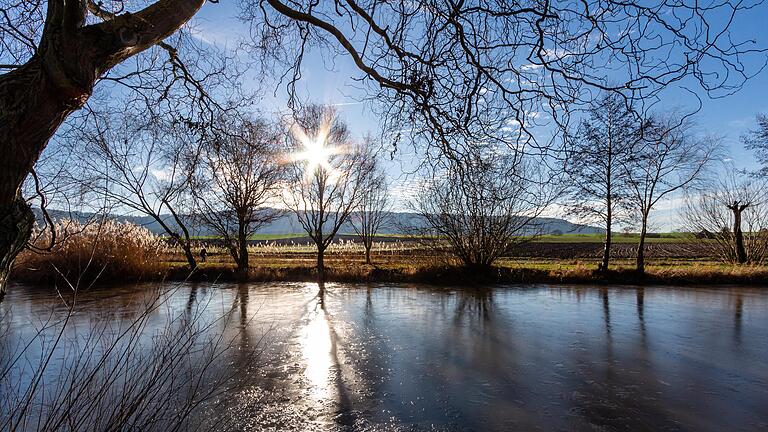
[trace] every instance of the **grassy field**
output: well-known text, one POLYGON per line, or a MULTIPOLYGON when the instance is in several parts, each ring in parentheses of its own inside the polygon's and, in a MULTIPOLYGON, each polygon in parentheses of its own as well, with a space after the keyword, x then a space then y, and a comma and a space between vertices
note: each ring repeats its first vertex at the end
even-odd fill
MULTIPOLYGON (((538 237, 535 241, 545 243, 603 243, 605 238, 604 234, 579 234, 569 233, 560 235, 550 234, 538 237)), ((646 237, 646 243, 678 243, 685 240, 690 237, 690 234, 684 233, 662 233, 658 234, 654 233, 646 237)), ((639 234, 635 233, 626 234, 622 233, 614 233, 611 240, 615 243, 637 243, 639 240, 639 234)))
MULTIPOLYGON (((653 235, 646 246, 646 272, 644 276, 634 272, 634 259, 637 249, 637 235, 616 234, 609 272, 596 272, 602 251, 603 235, 564 234, 544 236, 533 242, 516 245, 489 270, 466 269, 443 252, 424 248, 411 237, 382 235, 374 245, 372 256, 374 265, 365 265, 363 244, 348 237, 333 243, 327 251, 325 260, 329 281, 360 282, 420 282, 442 284, 503 282, 508 283, 580 283, 731 284, 768 284, 768 268, 764 265, 734 265, 721 263, 712 256, 705 240, 694 241, 682 234, 653 235)), ((132 280, 181 280, 191 277, 200 280, 310 281, 316 280, 315 248, 301 233, 258 235, 249 247, 250 268, 247 274, 236 273, 234 263, 227 250, 210 237, 198 239, 206 246, 209 259, 190 275, 184 256, 173 244, 148 233, 123 232, 124 228, 118 224, 108 231, 110 241, 97 240, 96 254, 92 254, 94 242, 102 233, 86 231, 78 234, 82 238, 49 254, 24 253, 14 265, 14 278, 33 283, 50 283, 63 277, 78 278, 84 271, 82 262, 94 262, 87 270, 106 281, 125 282, 132 280)))
MULTIPOLYGON (((609 273, 597 273, 598 258, 571 259, 506 257, 498 261, 492 270, 481 274, 474 270, 465 269, 447 257, 415 253, 373 254, 373 265, 366 265, 360 253, 331 253, 325 259, 328 281, 345 282, 414 282, 439 284, 512 283, 667 284, 680 285, 718 285, 729 284, 764 285, 768 280, 768 268, 764 265, 730 265, 711 259, 649 259, 646 268, 646 275, 640 276, 634 270, 634 261, 630 259, 614 259, 609 273)), ((315 257, 311 254, 264 254, 251 256, 251 268, 247 276, 235 275, 234 266, 225 255, 213 255, 208 262, 200 264, 200 272, 205 280, 218 279, 222 280, 244 278, 253 281, 315 281, 315 257)), ((166 263, 171 273, 177 278, 188 276, 182 257, 170 258, 166 263)))
MULTIPOLYGON (((549 234, 536 237, 533 241, 543 243, 603 243, 605 238, 603 234, 586 234, 566 233, 564 234, 549 234)), ((307 233, 284 233, 254 234, 248 238, 254 241, 299 240, 307 241, 307 233)), ((653 233, 646 237, 646 242, 650 244, 659 243, 675 243, 687 240, 691 235, 687 233, 653 233)), ((637 243, 639 240, 639 234, 635 233, 626 234, 624 233, 614 233, 612 238, 613 242, 618 244, 637 243)), ((408 241, 413 239, 413 236, 401 234, 392 234, 382 233, 375 236, 390 241, 408 241)), ((214 240, 220 237, 216 236, 195 236, 194 240, 214 240)), ((341 233, 340 236, 347 238, 352 238, 356 237, 356 233, 341 233)))

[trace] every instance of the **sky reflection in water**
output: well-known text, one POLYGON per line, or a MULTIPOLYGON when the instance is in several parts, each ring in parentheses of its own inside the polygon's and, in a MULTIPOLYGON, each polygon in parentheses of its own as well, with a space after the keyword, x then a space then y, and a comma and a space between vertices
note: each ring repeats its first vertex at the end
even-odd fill
MULTIPOLYGON (((247 409, 233 407, 251 428, 267 422, 279 430, 616 430, 766 430, 768 426, 768 291, 757 289, 729 289, 539 286, 474 289, 439 289, 422 286, 373 286, 330 285, 323 302, 318 301, 316 284, 257 284, 233 286, 225 285, 202 291, 179 292, 179 306, 201 303, 212 297, 223 305, 237 304, 242 319, 235 322, 245 330, 242 344, 269 342, 259 362, 260 378, 251 385, 262 399, 247 409)), ((46 300, 16 288, 0 307, 14 310, 13 323, 21 332, 29 317, 46 310, 46 300)), ((78 315, 79 326, 118 303, 124 308, 119 291, 92 302, 85 314, 78 315)))

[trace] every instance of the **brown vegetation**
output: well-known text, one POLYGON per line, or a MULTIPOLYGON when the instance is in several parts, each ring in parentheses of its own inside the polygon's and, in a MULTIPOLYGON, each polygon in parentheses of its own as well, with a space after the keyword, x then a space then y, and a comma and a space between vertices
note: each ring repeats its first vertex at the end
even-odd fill
MULTIPOLYGON (((43 282, 62 280, 89 283, 95 281, 124 281, 154 279, 162 276, 164 267, 162 260, 169 249, 165 240, 146 229, 135 225, 107 220, 101 223, 83 224, 73 221, 61 221, 56 224, 56 232, 62 239, 56 242, 50 251, 25 250, 14 265, 14 275, 19 279, 43 282)), ((50 243, 49 234, 43 234, 38 238, 37 243, 43 245, 50 243)))
MULTIPOLYGON (((419 243, 376 243, 371 256, 372 264, 365 264, 365 247, 353 242, 334 243, 325 254, 326 280, 337 282, 416 282, 440 284, 511 283, 542 283, 761 284, 768 282, 768 266, 760 264, 740 265, 725 263, 707 254, 708 249, 692 239, 680 238, 679 242, 646 245, 646 253, 649 257, 644 275, 635 271, 636 244, 617 244, 613 250, 614 268, 607 273, 596 270, 602 254, 602 245, 598 243, 532 243, 518 244, 489 268, 467 268, 456 258, 444 251, 420 248, 419 243)), ((247 272, 237 271, 237 266, 225 248, 207 242, 208 260, 191 273, 186 263, 185 252, 143 228, 124 223, 108 222, 83 226, 73 222, 60 222, 58 230, 68 236, 48 253, 24 251, 14 270, 15 280, 37 283, 48 283, 67 279, 108 284, 137 280, 184 280, 315 281, 317 277, 316 255, 310 246, 292 245, 249 246, 250 267, 247 272)))

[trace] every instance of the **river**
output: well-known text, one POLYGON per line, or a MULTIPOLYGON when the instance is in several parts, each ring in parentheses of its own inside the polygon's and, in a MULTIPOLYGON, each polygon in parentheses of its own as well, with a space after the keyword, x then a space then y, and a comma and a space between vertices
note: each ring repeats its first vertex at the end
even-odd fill
MULTIPOLYGON (((135 389, 126 383, 164 380, 156 388, 157 400, 138 402, 143 410, 163 410, 157 399, 183 405, 193 381, 218 392, 190 410, 188 425, 221 430, 383 430, 490 431, 527 430, 672 430, 711 431, 768 429, 768 289, 728 287, 700 288, 613 286, 609 287, 538 285, 474 288, 381 284, 368 285, 328 284, 324 299, 318 298, 316 283, 218 284, 139 285, 80 292, 74 299, 70 292, 13 285, 0 305, 0 371, 7 370, 0 386, 0 422, 20 424, 19 407, 43 359, 50 358, 35 388, 44 395, 31 397, 26 422, 17 430, 66 429, 66 421, 80 422, 76 430, 101 430, 109 407, 126 405, 135 389), (84 384, 77 379, 98 368, 82 357, 111 359, 113 381, 94 373, 78 402, 67 401, 70 421, 49 407, 84 384), (192 348, 155 352, 169 342, 185 341, 192 348), (127 333, 127 337, 110 350, 108 341, 127 333), (138 315, 142 317, 136 331, 130 330, 138 315), (59 416, 59 423, 39 420, 59 416)), ((168 428, 160 421, 138 429, 168 428)))

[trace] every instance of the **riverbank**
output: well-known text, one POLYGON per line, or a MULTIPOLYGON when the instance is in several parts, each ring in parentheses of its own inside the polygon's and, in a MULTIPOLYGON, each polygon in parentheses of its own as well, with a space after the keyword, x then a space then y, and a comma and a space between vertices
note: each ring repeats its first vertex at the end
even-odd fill
MULTIPOLYGON (((427 283, 438 285, 505 283, 548 283, 593 284, 712 285, 768 285, 768 268, 761 266, 700 265, 694 264, 678 265, 648 266, 644 275, 625 265, 607 272, 598 272, 595 265, 548 262, 523 262, 512 265, 495 266, 487 270, 471 269, 455 265, 437 264, 425 266, 399 265, 367 265, 360 263, 349 263, 338 266, 331 265, 326 268, 326 281, 331 282, 399 282, 427 283)), ((174 280, 214 280, 268 282, 280 281, 301 282, 311 282, 317 279, 316 269, 309 265, 269 266, 251 268, 246 275, 237 273, 234 268, 227 266, 202 266, 192 273, 185 267, 176 267, 167 274, 167 278, 174 280)))
MULTIPOLYGON (((486 270, 470 269, 447 262, 444 258, 429 255, 409 254, 377 256, 373 265, 365 264, 358 255, 337 254, 326 257, 326 281, 331 282, 409 282, 439 285, 505 283, 626 284, 701 285, 735 285, 768 286, 768 265, 734 265, 699 259, 650 259, 644 274, 636 273, 632 259, 616 259, 609 272, 597 272, 597 259, 546 259, 511 257, 500 260, 496 266, 486 270)), ((305 254, 252 255, 251 266, 247 274, 239 273, 225 256, 212 256, 209 262, 201 263, 195 271, 191 272, 181 256, 172 256, 158 265, 155 271, 142 273, 140 277, 121 276, 112 272, 108 278, 99 277, 100 272, 92 271, 91 276, 80 280, 91 285, 93 278, 100 285, 118 284, 130 281, 187 280, 203 281, 310 282, 318 280, 313 257, 305 254)), ((47 284, 65 282, 55 269, 34 268, 16 268, 12 278, 22 283, 47 284)))

